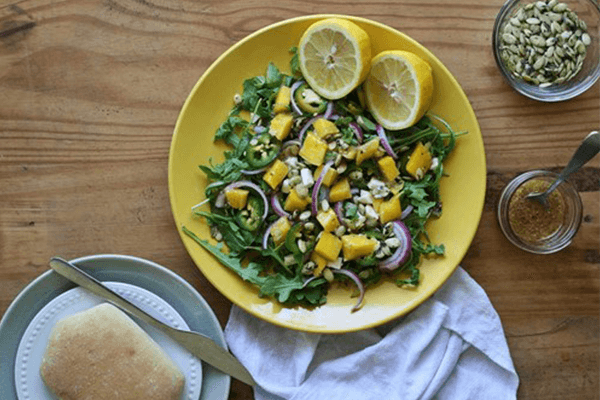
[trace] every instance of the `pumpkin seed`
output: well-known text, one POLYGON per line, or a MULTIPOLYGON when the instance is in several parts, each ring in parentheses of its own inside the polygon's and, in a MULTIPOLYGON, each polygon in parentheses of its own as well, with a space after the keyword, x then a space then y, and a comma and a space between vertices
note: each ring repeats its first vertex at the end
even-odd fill
POLYGON ((500 35, 502 46, 499 48, 502 60, 513 75, 531 83, 545 87, 568 80, 577 74, 581 68, 587 51, 587 47, 591 44, 592 39, 587 32, 587 25, 569 8, 567 4, 558 0, 538 0, 518 8, 501 30, 500 35))

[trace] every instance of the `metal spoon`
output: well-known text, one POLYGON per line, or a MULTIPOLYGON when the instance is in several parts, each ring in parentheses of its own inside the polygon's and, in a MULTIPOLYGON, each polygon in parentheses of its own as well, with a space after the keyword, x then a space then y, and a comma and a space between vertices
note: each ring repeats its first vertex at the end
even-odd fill
POLYGON ((548 197, 569 175, 578 170, 592 158, 600 152, 600 135, 598 131, 594 131, 588 134, 574 154, 568 164, 559 175, 557 178, 545 192, 542 193, 532 192, 525 197, 528 199, 537 201, 545 207, 548 208, 548 197))

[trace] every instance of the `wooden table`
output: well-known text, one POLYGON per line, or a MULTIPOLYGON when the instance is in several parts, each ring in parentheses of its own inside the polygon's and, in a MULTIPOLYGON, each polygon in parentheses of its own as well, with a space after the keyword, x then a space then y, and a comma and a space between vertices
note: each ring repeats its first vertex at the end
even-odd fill
MULTIPOLYGON (((519 399, 599 399, 599 298, 599 161, 597 157, 573 178, 584 203, 584 223, 571 246, 558 254, 538 257, 516 249, 503 236, 496 223, 494 205, 502 186, 521 171, 539 168, 560 171, 582 138, 600 125, 599 84, 577 99, 558 104, 543 104, 520 96, 504 83, 493 60, 491 40, 494 18, 503 0, 444 0, 361 2, 303 2, 286 0, 234 1, 103 0, 99 1, 0 0, 0 316, 26 284, 46 270, 49 257, 57 254, 67 258, 104 253, 128 254, 149 259, 168 267, 189 281, 209 302, 224 327, 231 304, 201 275, 183 248, 171 215, 167 187, 167 160, 172 133, 181 105, 199 77, 223 51, 253 31, 283 19, 315 13, 344 13, 369 18, 401 30, 429 48, 449 68, 465 90, 479 120, 486 150, 488 171, 486 203, 479 230, 462 265, 483 286, 500 315, 520 380, 519 399)), ((233 381, 230 399, 252 399, 251 388, 233 381)))

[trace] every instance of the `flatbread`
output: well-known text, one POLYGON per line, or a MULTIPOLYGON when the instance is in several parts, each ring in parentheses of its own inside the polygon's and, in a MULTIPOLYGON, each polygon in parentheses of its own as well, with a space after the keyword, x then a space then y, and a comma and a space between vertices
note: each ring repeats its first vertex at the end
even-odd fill
POLYGON ((174 363, 156 342, 142 329, 122 311, 110 304, 105 303, 62 319, 53 327, 40 370, 42 378, 50 390, 61 400, 83 399, 88 400, 146 400, 150 399, 161 400, 180 399, 184 383, 184 376, 174 363))

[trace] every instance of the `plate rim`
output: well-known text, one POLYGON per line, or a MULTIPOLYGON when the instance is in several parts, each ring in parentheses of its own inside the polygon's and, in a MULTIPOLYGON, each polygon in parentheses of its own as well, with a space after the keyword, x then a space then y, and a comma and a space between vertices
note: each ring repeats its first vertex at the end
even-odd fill
MULTIPOLYGON (((165 300, 179 313, 191 329, 200 330, 204 327, 212 332, 202 332, 226 349, 228 348, 222 328, 213 310, 202 296, 197 292, 195 288, 180 276, 167 268, 152 261, 134 256, 114 254, 99 254, 75 258, 70 262, 88 269, 89 264, 115 262, 114 270, 109 272, 111 280, 135 285, 149 291, 165 300), (205 315, 203 320, 191 318, 192 309, 182 310, 180 305, 174 304, 173 300, 157 294, 156 290, 139 283, 124 282, 127 278, 127 272, 120 263, 142 266, 171 282, 159 281, 153 281, 153 285, 162 286, 166 291, 169 284, 179 284, 187 291, 187 295, 197 300, 200 307, 205 315)), ((23 301, 26 297, 34 294, 44 297, 51 296, 50 300, 76 286, 52 270, 47 270, 35 278, 24 287, 12 301, 0 321, 0 338, 7 329, 8 324, 17 318, 19 326, 9 328, 20 333, 5 345, 0 344, 0 353, 9 358, 12 368, 6 369, 10 372, 0 374, 0 383, 5 390, 0 391, 0 400, 16 400, 16 391, 14 369, 14 360, 22 335, 31 321, 48 301, 32 306, 25 319, 15 314, 24 306, 23 301), (8 382, 2 382, 3 378, 8 378, 8 382)), ((200 400, 225 400, 229 397, 232 378, 206 363, 202 363, 202 385, 200 400)))
POLYGON ((326 18, 341 18, 374 26, 399 36, 405 40, 414 44, 430 58, 436 61, 452 83, 458 90, 458 94, 463 102, 468 105, 468 113, 475 125, 480 140, 477 147, 482 157, 482 167, 484 178, 482 184, 482 188, 475 210, 477 214, 475 229, 466 237, 468 245, 458 253, 460 261, 439 275, 443 277, 439 285, 428 292, 418 301, 411 301, 399 313, 376 322, 366 323, 356 327, 339 329, 314 327, 303 328, 274 318, 269 318, 238 302, 230 294, 218 291, 229 300, 254 316, 270 323, 286 328, 294 330, 315 333, 342 333, 356 331, 375 327, 407 314, 412 311, 429 298, 442 286, 455 271, 470 248, 480 224, 485 204, 485 197, 487 190, 487 163, 481 128, 470 101, 456 78, 439 58, 434 55, 432 51, 410 36, 386 24, 363 17, 341 14, 328 14, 314 14, 285 19, 263 27, 241 39, 222 53, 202 74, 188 94, 178 115, 170 144, 168 166, 168 186, 171 211, 180 238, 187 252, 197 268, 216 289, 218 287, 211 276, 206 275, 191 254, 191 243, 181 228, 181 223, 176 213, 174 200, 175 194, 174 179, 172 179, 173 169, 174 150, 183 115, 187 112, 189 105, 198 89, 223 59, 250 40, 270 30, 289 24, 312 20, 316 21, 326 18))
MULTIPOLYGON (((81 287, 77 286, 59 294, 44 305, 34 316, 28 324, 17 348, 17 357, 15 361, 15 384, 17 388, 17 398, 27 399, 32 397, 25 392, 32 393, 41 398, 38 391, 41 386, 45 387, 48 399, 54 398, 50 391, 44 384, 40 375, 35 373, 37 365, 43 363, 43 355, 47 340, 50 338, 54 324, 60 319, 67 318, 101 305, 110 303, 99 296, 81 287), (28 380, 39 379, 33 384, 27 388, 19 387, 19 368, 32 372, 27 374, 28 380), (97 305, 88 306, 99 301, 97 305), (85 303, 82 309, 82 299, 85 303), (23 342, 26 338, 30 342, 23 342), (34 353, 40 357, 33 357, 34 353), (28 343, 33 343, 29 348, 28 343), (43 342, 38 342, 43 338, 43 342)), ((182 392, 182 399, 196 394, 200 396, 202 385, 202 362, 182 347, 177 345, 174 340, 168 339, 169 345, 160 344, 152 334, 134 319, 128 316, 133 321, 137 323, 143 331, 156 341, 162 349, 180 369, 185 378, 185 386, 188 393, 182 392), (200 378, 191 376, 194 372, 193 368, 200 372, 200 378), (186 367, 180 364, 185 359, 186 367), (197 384, 199 388, 194 388, 197 384), (175 360, 179 359, 179 363, 175 360)), ((185 320, 165 299, 149 290, 130 283, 103 280, 105 285, 139 307, 144 305, 142 301, 121 292, 126 291, 133 291, 138 296, 143 296, 151 301, 156 302, 158 306, 151 305, 152 310, 158 314, 165 315, 159 311, 157 307, 165 307, 170 315, 182 325, 180 329, 190 330, 185 320)), ((161 337, 167 338, 163 333, 161 337)))

